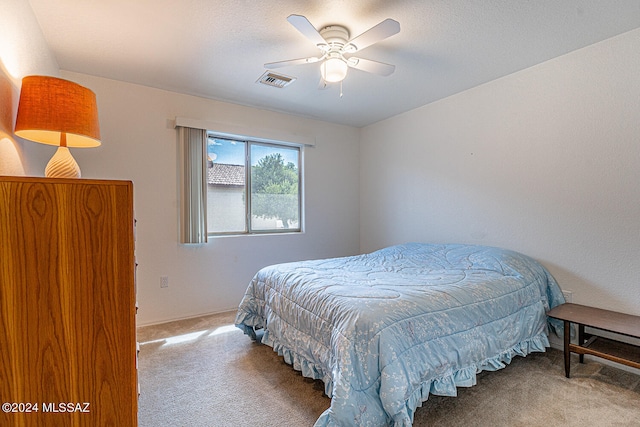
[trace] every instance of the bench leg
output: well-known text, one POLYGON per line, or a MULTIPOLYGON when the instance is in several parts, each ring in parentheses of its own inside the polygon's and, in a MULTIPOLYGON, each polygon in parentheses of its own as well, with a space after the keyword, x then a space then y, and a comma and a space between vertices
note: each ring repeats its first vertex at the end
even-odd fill
MULTIPOLYGON (((584 335, 585 327, 583 324, 579 324, 578 327, 578 345, 583 346, 585 342, 584 335)), ((580 363, 584 363, 584 354, 580 353, 579 358, 580 363)))
POLYGON ((565 374, 566 378, 570 378, 570 352, 569 348, 570 340, 571 322, 564 320, 564 352, 565 374))

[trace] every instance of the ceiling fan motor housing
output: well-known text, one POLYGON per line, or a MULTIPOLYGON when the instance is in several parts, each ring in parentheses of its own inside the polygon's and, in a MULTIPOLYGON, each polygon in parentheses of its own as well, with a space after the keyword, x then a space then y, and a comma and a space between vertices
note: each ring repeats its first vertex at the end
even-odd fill
MULTIPOLYGON (((319 32, 321 36, 325 39, 328 44, 326 51, 333 50, 337 50, 342 48, 346 46, 349 39, 349 34, 348 30, 344 27, 336 25, 332 25, 323 28, 319 32)), ((325 50, 320 46, 321 49, 325 50)))

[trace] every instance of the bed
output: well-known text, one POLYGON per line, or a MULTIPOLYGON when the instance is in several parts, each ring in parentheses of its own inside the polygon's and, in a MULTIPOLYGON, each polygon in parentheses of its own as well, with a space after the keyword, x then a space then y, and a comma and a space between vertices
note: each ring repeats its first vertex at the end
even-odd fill
POLYGON ((314 426, 411 426, 415 411, 430 394, 456 396, 456 387, 475 386, 476 374, 484 370, 500 370, 517 355, 523 356, 549 347, 548 335, 549 325, 545 312, 564 301, 561 290, 549 272, 532 258, 510 250, 476 245, 407 243, 356 256, 278 264, 261 269, 252 279, 238 308, 235 324, 252 338, 272 347, 288 363, 307 377, 322 380, 332 405, 318 419, 314 426))

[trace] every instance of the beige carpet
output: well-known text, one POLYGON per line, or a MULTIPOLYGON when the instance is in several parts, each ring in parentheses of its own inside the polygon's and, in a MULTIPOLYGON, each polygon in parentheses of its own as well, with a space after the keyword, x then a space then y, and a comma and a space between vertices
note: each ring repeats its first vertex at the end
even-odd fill
MULTIPOLYGON (((139 425, 143 427, 179 426, 198 427, 311 426, 331 402, 323 393, 323 384, 303 377, 283 361, 270 347, 254 343, 232 325, 235 312, 221 314, 139 328, 138 339, 141 343, 139 366, 140 397, 139 402, 139 425)), ((640 426, 640 376, 591 361, 582 365, 572 363, 572 379, 564 378, 562 351, 551 350, 524 358, 518 357, 504 370, 479 374, 477 386, 460 390, 457 398, 431 396, 416 413, 414 426, 476 426, 480 427, 513 426, 640 426)))

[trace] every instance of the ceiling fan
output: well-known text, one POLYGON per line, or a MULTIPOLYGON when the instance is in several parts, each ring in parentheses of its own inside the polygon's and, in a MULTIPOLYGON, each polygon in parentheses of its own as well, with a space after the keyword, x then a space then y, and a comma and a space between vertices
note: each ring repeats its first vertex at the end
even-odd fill
POLYGON ((395 69, 394 65, 366 59, 348 56, 362 50, 371 45, 398 33, 401 25, 393 19, 386 19, 353 39, 349 39, 349 32, 345 27, 337 25, 331 25, 318 30, 313 26, 307 18, 301 15, 292 14, 286 18, 293 26, 316 46, 322 53, 318 56, 268 63, 264 64, 265 68, 272 69, 288 66, 312 63, 320 63, 321 77, 321 86, 327 83, 340 82, 346 77, 349 68, 353 68, 383 76, 387 76, 393 73, 395 69))

